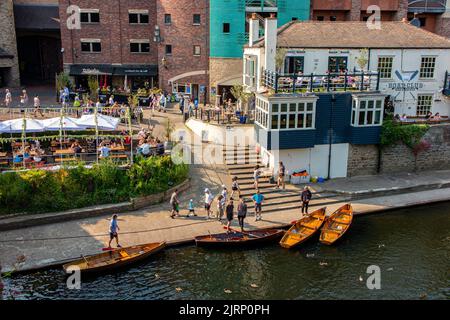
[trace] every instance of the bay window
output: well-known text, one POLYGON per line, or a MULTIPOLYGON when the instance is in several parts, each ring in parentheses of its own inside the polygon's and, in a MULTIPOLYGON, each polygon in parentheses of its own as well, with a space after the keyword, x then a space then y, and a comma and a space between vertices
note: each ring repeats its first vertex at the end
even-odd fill
POLYGON ((380 126, 383 120, 384 104, 384 96, 376 96, 370 97, 364 96, 366 97, 354 97, 352 104, 351 125, 356 127, 367 126, 380 126))

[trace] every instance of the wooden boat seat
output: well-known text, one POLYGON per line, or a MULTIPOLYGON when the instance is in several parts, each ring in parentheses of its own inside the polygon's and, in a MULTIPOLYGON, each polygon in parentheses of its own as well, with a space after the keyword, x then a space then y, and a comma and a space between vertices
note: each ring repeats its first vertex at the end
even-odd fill
POLYGON ((124 251, 120 251, 119 253, 122 258, 126 258, 130 257, 128 253, 124 251))

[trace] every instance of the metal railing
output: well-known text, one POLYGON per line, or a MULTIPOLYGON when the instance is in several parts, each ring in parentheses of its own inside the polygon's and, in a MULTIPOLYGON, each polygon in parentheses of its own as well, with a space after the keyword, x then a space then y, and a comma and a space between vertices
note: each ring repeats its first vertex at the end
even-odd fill
POLYGON ((409 4, 408 9, 409 12, 430 13, 444 13, 446 9, 446 0, 408 0, 409 4))
POLYGON ((200 108, 189 111, 188 118, 195 119, 210 123, 215 123, 220 125, 243 124, 250 124, 254 123, 254 110, 250 110, 246 115, 243 111, 225 112, 223 110, 217 111, 213 109, 202 109, 200 108))
POLYGON ((263 83, 265 87, 273 90, 277 93, 302 93, 311 92, 366 91, 378 91, 380 82, 379 81, 380 77, 378 72, 367 72, 363 71, 359 72, 354 72, 319 74, 284 74, 273 72, 268 70, 264 70, 263 77, 263 83))

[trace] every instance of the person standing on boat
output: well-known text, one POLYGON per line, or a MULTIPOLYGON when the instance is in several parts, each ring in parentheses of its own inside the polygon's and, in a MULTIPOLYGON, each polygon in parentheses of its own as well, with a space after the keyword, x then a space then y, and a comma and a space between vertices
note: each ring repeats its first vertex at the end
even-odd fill
POLYGON ((234 213, 234 207, 233 200, 231 197, 226 207, 227 226, 227 233, 230 233, 230 229, 231 223, 233 219, 234 213))
POLYGON ((241 195, 239 198, 239 203, 237 208, 237 212, 239 224, 242 232, 244 232, 244 219, 246 218, 247 212, 247 205, 245 202, 243 197, 241 195))
POLYGON ((262 209, 262 205, 264 198, 264 197, 260 192, 258 188, 256 192, 256 193, 252 198, 254 202, 255 210, 255 221, 259 221, 262 220, 262 214, 261 216, 262 209))
POLYGON ((308 214, 308 211, 309 203, 312 197, 312 194, 308 186, 305 186, 303 191, 301 195, 302 207, 302 214, 304 213, 308 214))
POLYGON ((122 247, 121 246, 119 243, 118 231, 120 230, 117 220, 119 215, 115 214, 112 217, 109 230, 110 238, 108 246, 108 248, 111 248, 111 243, 113 239, 116 239, 116 243, 118 248, 122 247))
POLYGON ((218 221, 221 221, 224 214, 226 203, 226 199, 222 196, 224 195, 219 195, 218 199, 217 200, 217 217, 218 221))

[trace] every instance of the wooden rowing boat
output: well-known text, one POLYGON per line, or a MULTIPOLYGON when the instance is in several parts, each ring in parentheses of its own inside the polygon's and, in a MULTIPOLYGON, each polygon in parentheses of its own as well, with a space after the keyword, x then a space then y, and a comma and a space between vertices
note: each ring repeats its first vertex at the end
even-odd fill
POLYGON ((69 267, 78 267, 82 273, 92 273, 101 272, 129 265, 143 260, 161 250, 167 245, 164 241, 160 243, 152 243, 116 249, 106 252, 81 258, 63 265, 63 269, 68 272, 69 267))
POLYGON ((331 245, 341 238, 347 231, 350 227, 353 219, 353 210, 352 205, 348 204, 343 206, 337 210, 329 217, 327 219, 322 229, 319 241, 327 245, 331 245))
POLYGON ((233 230, 231 233, 213 234, 202 236, 196 237, 195 240, 197 246, 206 247, 233 247, 252 246, 261 244, 265 244, 279 240, 283 235, 285 231, 278 229, 265 229, 261 230, 254 230, 245 232, 241 232, 233 230))
POLYGON ((326 207, 321 209, 317 210, 297 221, 285 234, 281 240, 280 243, 281 246, 289 249, 302 243, 305 242, 316 234, 320 229, 324 223, 326 215, 326 207))

